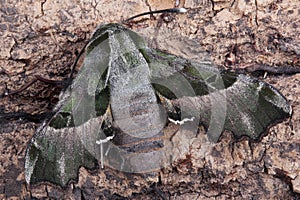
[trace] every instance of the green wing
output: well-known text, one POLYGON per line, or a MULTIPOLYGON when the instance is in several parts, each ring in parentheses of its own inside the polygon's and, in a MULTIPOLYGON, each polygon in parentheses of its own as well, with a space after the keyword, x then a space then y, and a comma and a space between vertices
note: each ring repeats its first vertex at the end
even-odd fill
POLYGON ((25 161, 25 172, 26 182, 32 184, 43 181, 47 181, 64 186, 67 184, 70 179, 76 179, 78 175, 78 170, 81 165, 87 168, 94 168, 97 163, 96 158, 100 151, 99 146, 95 141, 106 137, 101 129, 101 125, 105 119, 104 115, 109 105, 109 90, 105 83, 105 78, 109 61, 109 53, 108 42, 104 39, 108 36, 104 34, 92 39, 87 48, 83 65, 75 80, 60 96, 60 100, 54 110, 55 115, 50 118, 52 119, 47 120, 38 128, 27 149, 25 161))
POLYGON ((152 83, 157 91, 167 104, 168 109, 168 113, 170 117, 182 119, 182 114, 196 117, 208 130, 208 136, 211 141, 217 142, 221 134, 225 129, 233 132, 236 138, 247 136, 255 140, 261 137, 261 136, 271 124, 284 119, 291 115, 291 108, 288 102, 282 94, 276 89, 270 85, 257 79, 241 74, 235 74, 229 71, 223 70, 208 62, 197 63, 163 52, 158 51, 151 49, 147 49, 146 54, 149 61, 152 73, 152 83))

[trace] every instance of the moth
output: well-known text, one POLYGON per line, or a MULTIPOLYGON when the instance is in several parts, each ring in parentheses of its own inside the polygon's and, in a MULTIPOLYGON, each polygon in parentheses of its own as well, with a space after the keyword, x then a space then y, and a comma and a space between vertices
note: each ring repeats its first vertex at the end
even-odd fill
POLYGON ((291 108, 285 97, 276 89, 270 85, 257 79, 241 74, 236 74, 216 66, 210 62, 195 62, 149 47, 143 39, 136 33, 119 24, 106 24, 98 27, 95 31, 85 49, 85 56, 80 70, 70 86, 60 95, 60 99, 53 111, 54 115, 42 123, 35 133, 26 151, 25 164, 25 177, 27 183, 32 184, 43 181, 48 181, 65 187, 70 180, 76 179, 79 167, 93 168, 99 163, 126 172, 143 173, 157 170, 169 163, 172 156, 165 144, 164 129, 169 123, 175 123, 196 134, 199 124, 204 125, 207 130, 207 136, 211 142, 217 142, 224 130, 231 131, 236 138, 247 137, 253 140, 259 139, 271 124, 286 118, 291 115, 291 108))

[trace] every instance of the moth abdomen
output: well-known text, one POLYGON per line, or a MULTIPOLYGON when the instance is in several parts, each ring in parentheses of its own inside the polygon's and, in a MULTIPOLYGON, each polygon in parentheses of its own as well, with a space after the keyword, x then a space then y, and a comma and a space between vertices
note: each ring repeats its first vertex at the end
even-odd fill
POLYGON ((121 149, 129 153, 139 153, 146 152, 155 151, 163 147, 164 145, 163 139, 164 135, 163 130, 156 135, 152 137, 148 138, 136 138, 124 133, 116 134, 115 137, 112 142, 116 145, 121 149))

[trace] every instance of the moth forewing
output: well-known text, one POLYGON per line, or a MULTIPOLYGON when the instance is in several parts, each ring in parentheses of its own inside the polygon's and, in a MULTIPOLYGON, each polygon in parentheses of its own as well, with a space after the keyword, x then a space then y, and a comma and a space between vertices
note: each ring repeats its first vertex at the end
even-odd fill
POLYGON ((78 170, 81 165, 90 168, 95 167, 96 161, 95 157, 99 152, 99 146, 94 142, 102 136, 99 130, 104 119, 103 115, 108 106, 108 100, 109 96, 108 92, 104 90, 104 81, 102 75, 108 66, 109 56, 109 49, 108 42, 102 38, 98 37, 88 45, 83 65, 72 84, 64 93, 60 95, 61 98, 54 110, 55 114, 53 117, 45 121, 43 126, 37 130, 26 152, 26 163, 25 167, 26 181, 29 183, 34 183, 42 181, 49 181, 60 185, 65 186, 69 180, 77 177, 78 170), (97 40, 103 40, 96 45, 92 42, 98 42, 97 40), (94 44, 94 48, 90 47, 94 44))

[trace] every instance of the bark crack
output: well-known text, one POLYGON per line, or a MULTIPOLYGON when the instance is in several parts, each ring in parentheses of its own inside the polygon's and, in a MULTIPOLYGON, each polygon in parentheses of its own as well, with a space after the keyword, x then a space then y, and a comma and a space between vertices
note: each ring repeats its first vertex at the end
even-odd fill
POLYGON ((44 12, 44 4, 45 4, 47 0, 45 0, 41 2, 41 9, 42 17, 45 13, 44 12))

